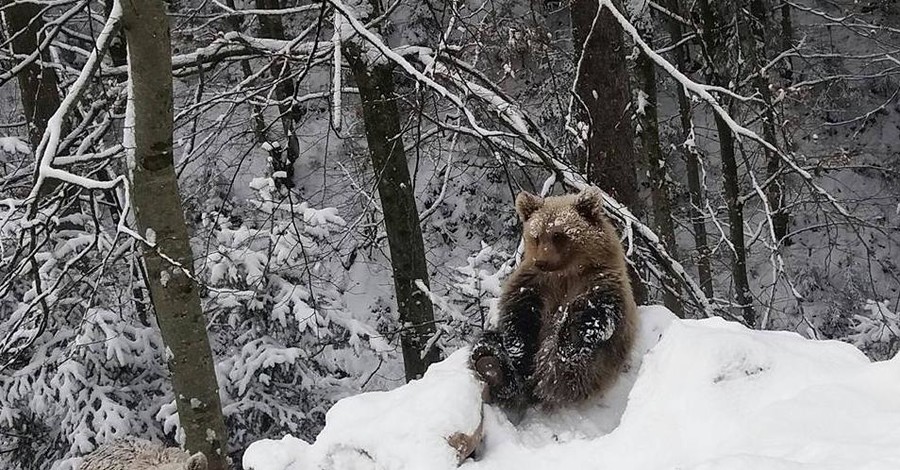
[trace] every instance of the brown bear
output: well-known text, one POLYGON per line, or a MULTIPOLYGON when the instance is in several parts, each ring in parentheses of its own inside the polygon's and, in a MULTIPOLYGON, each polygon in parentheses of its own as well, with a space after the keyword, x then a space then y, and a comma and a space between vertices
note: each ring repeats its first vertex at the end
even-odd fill
POLYGON ((473 347, 469 365, 477 376, 487 384, 487 399, 509 409, 521 411, 525 405, 539 404, 549 408, 575 403, 602 392, 616 379, 630 352, 636 328, 636 310, 623 249, 617 234, 602 206, 601 193, 595 189, 587 189, 578 194, 541 198, 523 191, 516 197, 516 209, 523 223, 524 253, 521 263, 504 285, 500 305, 498 329, 485 331, 473 347))

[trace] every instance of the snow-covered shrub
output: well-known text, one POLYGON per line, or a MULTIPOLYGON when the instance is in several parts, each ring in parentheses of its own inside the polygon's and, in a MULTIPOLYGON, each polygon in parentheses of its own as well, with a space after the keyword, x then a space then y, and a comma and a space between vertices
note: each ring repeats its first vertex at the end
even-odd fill
POLYGON ((441 295, 431 290, 429 294, 436 311, 436 318, 439 318, 437 344, 445 351, 452 351, 466 344, 491 322, 499 299, 503 279, 512 271, 515 258, 508 253, 482 242, 480 251, 466 258, 466 265, 454 267, 452 278, 446 286, 446 294, 441 295))
POLYGON ((317 209, 278 195, 272 178, 256 178, 249 184, 255 193, 245 205, 221 212, 211 211, 202 214, 199 233, 195 240, 195 252, 205 254, 197 263, 198 274, 208 285, 204 297, 204 309, 209 317, 219 379, 224 386, 223 404, 234 446, 240 446, 258 437, 288 433, 312 437, 322 425, 324 413, 335 399, 360 391, 364 378, 392 353, 392 347, 372 326, 372 318, 355 318, 342 295, 346 274, 329 242, 347 225, 334 208, 317 209))
POLYGON ((73 458, 95 449, 97 444, 133 434, 160 440, 165 437, 153 417, 172 394, 162 357, 164 348, 159 333, 146 309, 130 243, 117 243, 115 230, 109 230, 86 213, 73 213, 58 219, 37 217, 52 227, 45 232, 30 230, 20 212, 4 212, 2 273, 6 288, 0 296, 0 360, 0 448, 5 449, 0 464, 5 469, 71 468, 73 458), (35 271, 17 272, 18 263, 30 263, 19 248, 39 245, 34 255, 35 271), (34 272, 38 272, 40 282, 35 282, 34 272))
POLYGON ((865 351, 871 357, 878 360, 885 360, 894 356, 900 347, 900 311, 894 311, 889 300, 879 301, 868 299, 862 308, 862 312, 854 315, 851 327, 852 332, 845 339, 865 351))

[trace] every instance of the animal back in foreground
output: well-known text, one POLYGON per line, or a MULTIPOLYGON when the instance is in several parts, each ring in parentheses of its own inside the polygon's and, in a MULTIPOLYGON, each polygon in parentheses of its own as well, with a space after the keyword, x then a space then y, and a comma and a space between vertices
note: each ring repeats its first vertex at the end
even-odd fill
POLYGON ((179 448, 170 448, 146 440, 135 438, 127 438, 103 445, 85 457, 78 470, 207 470, 208 465, 206 457, 201 452, 191 455, 179 448))

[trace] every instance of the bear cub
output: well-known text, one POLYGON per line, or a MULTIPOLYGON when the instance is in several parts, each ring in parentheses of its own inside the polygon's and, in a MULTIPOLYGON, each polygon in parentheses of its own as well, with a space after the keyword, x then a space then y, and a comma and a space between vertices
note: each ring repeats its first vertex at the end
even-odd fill
POLYGON ((581 401, 602 392, 615 381, 628 357, 634 338, 637 314, 623 249, 617 234, 602 206, 601 193, 595 189, 588 189, 577 194, 543 198, 522 191, 516 198, 516 209, 523 224, 525 250, 520 264, 504 285, 499 307, 500 311, 497 330, 486 330, 473 347, 469 366, 486 385, 487 399, 509 410, 522 411, 526 405, 539 404, 549 409, 581 401))

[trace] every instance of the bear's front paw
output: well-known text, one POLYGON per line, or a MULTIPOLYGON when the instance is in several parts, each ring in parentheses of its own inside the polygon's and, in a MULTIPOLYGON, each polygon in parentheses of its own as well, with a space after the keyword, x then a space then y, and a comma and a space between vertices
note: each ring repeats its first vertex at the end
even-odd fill
POLYGON ((472 369, 478 379, 484 382, 488 387, 489 394, 501 388, 507 380, 507 375, 504 371, 504 366, 505 358, 507 354, 502 342, 502 337, 498 332, 490 331, 486 331, 474 346, 469 361, 470 369, 472 369))
POLYGON ((502 338, 497 332, 490 331, 485 333, 474 346, 470 357, 469 364, 476 377, 487 385, 486 396, 486 401, 490 403, 495 402, 502 404, 514 400, 523 393, 524 384, 522 379, 513 367, 506 349, 503 345, 502 338))
POLYGON ((614 313, 610 309, 591 300, 582 298, 577 300, 570 305, 569 311, 560 328, 558 335, 558 344, 560 352, 564 357, 570 357, 574 359, 579 359, 590 355, 612 337, 616 328, 616 321, 614 313))
POLYGON ((478 377, 489 387, 488 391, 498 389, 505 381, 505 376, 499 359, 494 356, 483 356, 474 362, 473 369, 478 377))
POLYGON ((584 339, 584 335, 581 330, 579 322, 570 315, 563 323, 560 327, 557 337, 557 347, 560 361, 569 362, 578 360, 587 353, 587 349, 584 339))

